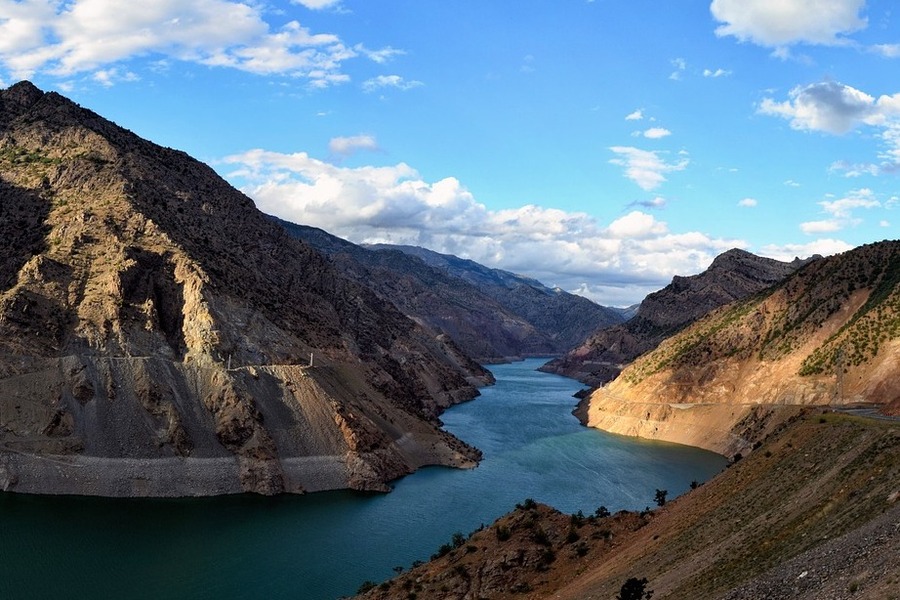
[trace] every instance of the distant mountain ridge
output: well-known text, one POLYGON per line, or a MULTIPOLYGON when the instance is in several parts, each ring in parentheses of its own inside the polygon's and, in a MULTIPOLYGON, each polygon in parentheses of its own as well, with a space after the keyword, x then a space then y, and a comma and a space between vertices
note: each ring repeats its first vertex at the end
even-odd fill
POLYGON ((614 379, 625 365, 716 308, 757 293, 779 282, 808 262, 822 257, 816 256, 806 260, 796 259, 790 263, 757 256, 741 249, 732 249, 716 257, 708 269, 697 275, 686 277, 676 276, 668 286, 647 296, 640 305, 635 315, 625 323, 595 332, 581 345, 563 356, 548 363, 542 370, 572 377, 592 386, 600 385, 614 379))
POLYGON ((562 353, 580 343, 592 330, 624 320, 619 311, 598 305, 585 298, 547 287, 535 280, 481 265, 472 261, 411 246, 371 245, 356 245, 316 228, 279 221, 288 232, 330 256, 342 272, 372 287, 406 314, 435 329, 446 333, 461 349, 481 362, 496 362, 531 356, 549 356, 562 353))
POLYGON ((568 351, 584 341, 588 335, 600 328, 624 322, 626 313, 618 309, 602 306, 582 297, 557 288, 550 288, 535 279, 506 271, 487 267, 476 262, 414 246, 392 246, 383 244, 370 246, 377 249, 397 249, 420 258, 427 263, 473 285, 508 309, 525 319, 550 338, 554 348, 554 354, 568 351))
POLYGON ((425 464, 473 465, 479 454, 440 429, 437 416, 444 407, 477 395, 476 385, 490 381, 490 375, 446 338, 420 326, 366 287, 346 277, 315 249, 291 237, 207 166, 178 151, 153 144, 61 96, 22 82, 0 92, 0 490, 121 496, 299 492, 339 488, 386 489, 386 482, 425 464))

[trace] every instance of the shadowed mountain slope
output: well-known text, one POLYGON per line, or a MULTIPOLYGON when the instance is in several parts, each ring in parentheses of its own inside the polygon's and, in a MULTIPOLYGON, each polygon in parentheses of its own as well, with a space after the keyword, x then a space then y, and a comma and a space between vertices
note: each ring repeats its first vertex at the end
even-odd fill
POLYGON ((180 152, 153 144, 54 93, 44 93, 25 81, 0 92, 0 488, 21 491, 115 495, 190 495, 241 492, 296 492, 345 487, 386 489, 385 482, 424 464, 472 465, 478 453, 437 428, 437 415, 446 406, 478 395, 475 386, 491 378, 449 341, 415 323, 369 289, 345 277, 314 249, 290 236, 205 165, 180 152))
POLYGON ((447 334, 467 353, 482 362, 493 362, 532 356, 545 356, 563 353, 578 344, 593 330, 624 320, 620 312, 596 304, 585 298, 549 288, 534 280, 503 271, 488 268, 471 261, 415 247, 382 245, 358 246, 315 228, 282 222, 289 232, 329 255, 342 272, 371 286, 405 313, 417 320, 447 334))

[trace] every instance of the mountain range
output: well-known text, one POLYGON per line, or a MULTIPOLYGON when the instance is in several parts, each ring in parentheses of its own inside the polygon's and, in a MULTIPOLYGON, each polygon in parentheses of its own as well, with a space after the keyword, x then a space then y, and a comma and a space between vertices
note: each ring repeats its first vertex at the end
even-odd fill
POLYGON ((343 273, 370 287, 407 315, 435 330, 446 334, 464 351, 480 363, 488 363, 515 360, 531 356, 550 356, 562 354, 581 342, 596 330, 623 322, 625 317, 622 311, 601 306, 583 297, 547 287, 536 280, 501 270, 489 268, 469 260, 434 252, 420 247, 383 245, 359 246, 316 228, 279 221, 289 233, 328 255, 343 273))

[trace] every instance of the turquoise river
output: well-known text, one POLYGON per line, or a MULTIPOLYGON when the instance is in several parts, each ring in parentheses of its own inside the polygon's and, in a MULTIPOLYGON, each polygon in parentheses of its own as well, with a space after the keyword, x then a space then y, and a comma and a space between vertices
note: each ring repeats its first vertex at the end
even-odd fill
POLYGON ((467 533, 495 519, 529 496, 566 512, 592 513, 601 504, 613 511, 652 506, 656 488, 668 490, 670 498, 687 491, 692 480, 705 481, 726 466, 723 457, 690 447, 629 439, 582 427, 571 414, 579 384, 573 380, 534 371, 543 361, 534 359, 491 367, 498 381, 475 400, 449 409, 442 417, 447 429, 484 452, 484 461, 474 470, 429 467, 396 482, 390 494, 336 492, 267 498, 248 495, 198 499, 108 499, 84 497, 43 497, 0 493, 0 598, 198 598, 262 598, 331 599, 353 594, 364 580, 380 581, 392 576, 394 566, 408 567, 414 560, 425 560, 456 531, 467 533))

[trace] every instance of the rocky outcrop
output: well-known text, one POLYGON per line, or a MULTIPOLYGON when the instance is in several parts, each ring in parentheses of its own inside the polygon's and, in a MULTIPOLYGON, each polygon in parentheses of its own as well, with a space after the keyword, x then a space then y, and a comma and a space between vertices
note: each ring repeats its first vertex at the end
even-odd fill
POLYGON ((533 279, 501 270, 488 268, 473 261, 417 247, 380 244, 361 247, 324 239, 320 232, 309 228, 288 228, 303 239, 331 254, 340 262, 350 258, 367 266, 379 290, 395 302, 402 311, 448 335, 469 354, 484 362, 499 362, 531 356, 548 356, 559 355, 582 343, 587 336, 599 328, 623 322, 624 318, 621 311, 599 305, 583 297, 548 287, 533 279))
POLYGON ((707 270, 697 275, 686 277, 676 276, 668 286, 646 297, 633 317, 624 324, 609 327, 596 332, 577 348, 543 366, 541 370, 571 377, 591 386, 598 386, 614 379, 623 368, 640 355, 653 349, 661 342, 717 308, 760 292, 776 284, 814 258, 805 261, 797 259, 789 263, 761 257, 739 249, 732 249, 717 257, 707 270))
POLYGON ((339 488, 386 489, 386 482, 425 464, 473 465, 478 453, 440 430, 437 415, 450 404, 472 398, 491 376, 447 339, 415 323, 366 287, 345 277, 315 250, 290 236, 206 166, 180 152, 154 145, 54 93, 43 93, 26 81, 0 92, 0 457, 0 488, 27 492, 117 495, 195 495, 252 491, 261 493, 296 492, 339 488))
POLYGON ((894 407, 900 395, 900 241, 876 243, 811 263, 773 289, 715 311, 634 361, 617 379, 593 392, 582 404, 579 414, 588 425, 617 433, 695 445, 728 455, 746 454, 765 433, 805 405, 894 407))

